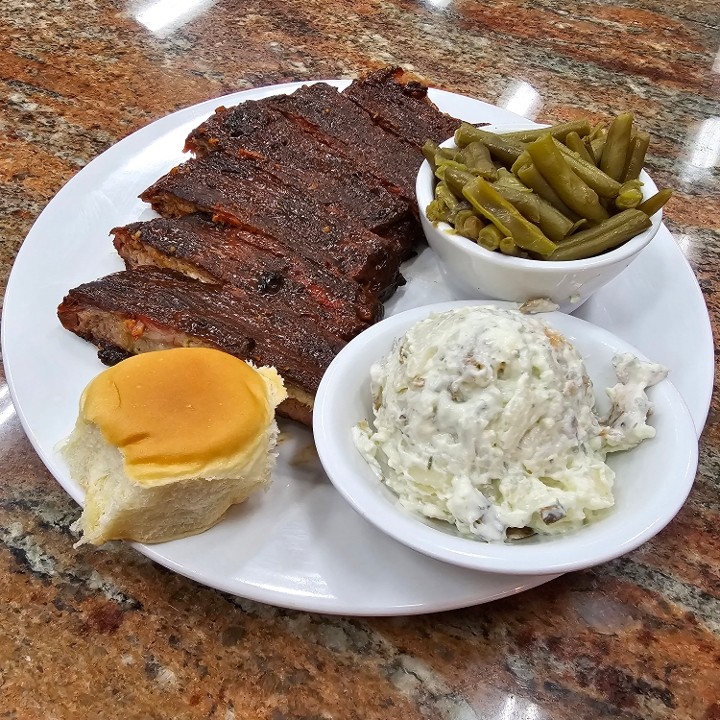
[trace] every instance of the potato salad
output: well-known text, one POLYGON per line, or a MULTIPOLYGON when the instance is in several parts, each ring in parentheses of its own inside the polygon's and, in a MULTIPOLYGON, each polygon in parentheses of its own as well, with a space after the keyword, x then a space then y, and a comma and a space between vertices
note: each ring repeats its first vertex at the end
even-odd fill
POLYGON ((608 418, 598 417, 593 390, 582 358, 569 341, 536 317, 494 306, 474 306, 437 313, 411 327, 386 357, 371 368, 374 419, 359 423, 353 431, 357 449, 407 510, 453 524, 461 534, 487 541, 501 542, 535 533, 558 533, 576 529, 613 505, 613 471, 605 462, 607 452, 629 448, 655 433, 645 420, 651 407, 644 389, 665 377, 666 369, 625 354, 614 359, 619 383, 608 391, 612 404, 608 418))

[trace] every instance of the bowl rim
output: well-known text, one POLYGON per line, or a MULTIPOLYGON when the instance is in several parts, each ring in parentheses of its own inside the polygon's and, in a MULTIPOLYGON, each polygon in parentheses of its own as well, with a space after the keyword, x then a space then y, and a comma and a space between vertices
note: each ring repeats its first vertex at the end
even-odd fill
MULTIPOLYGON (((495 251, 491 251, 458 234, 448 223, 442 222, 434 223, 427 218, 426 210, 433 197, 433 175, 428 161, 424 160, 416 176, 416 198, 423 226, 428 236, 430 228, 437 232, 436 237, 458 249, 502 267, 538 271, 544 274, 558 271, 569 272, 588 269, 596 269, 622 262, 636 255, 648 245, 659 231, 663 218, 663 207, 650 217, 651 226, 613 250, 592 257, 577 260, 549 261, 509 256, 495 251)), ((643 198, 646 199, 657 191, 657 187, 644 168, 639 175, 643 185, 643 198)), ((529 129, 549 126, 528 121, 524 123, 504 124, 490 124, 482 128, 500 128, 529 129)), ((455 146, 454 136, 439 144, 442 148, 455 146)))

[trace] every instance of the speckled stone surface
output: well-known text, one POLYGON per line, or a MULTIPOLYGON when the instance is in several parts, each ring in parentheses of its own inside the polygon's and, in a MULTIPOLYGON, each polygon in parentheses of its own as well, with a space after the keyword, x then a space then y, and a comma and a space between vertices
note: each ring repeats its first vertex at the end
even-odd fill
MULTIPOLYGON (((119 542, 102 549, 74 548, 69 526, 80 511, 48 473, 29 444, 3 393, 0 441, 0 719, 151 718, 294 720, 338 719, 555 720, 594 718, 720 720, 720 430, 717 394, 702 438, 699 476, 684 509, 663 533, 629 556, 585 572, 575 573, 519 596, 465 610, 418 617, 373 620, 321 616, 281 610, 225 595, 168 572, 119 542)), ((716 0, 560 3, 556 0, 480 2, 445 0, 298 1, 165 3, 152 0, 5 0, 0 8, 0 277, 3 288, 14 257, 33 221, 63 184, 91 159, 124 136, 173 110, 236 90, 285 81, 352 76, 387 63, 401 64, 435 85, 500 104, 537 119, 556 121, 584 114, 603 119, 631 104, 656 139, 647 165, 658 183, 678 188, 664 216, 699 277, 717 335, 720 234, 720 17, 716 0), (524 107, 513 106, 521 82, 532 88, 524 107), (171 22, 178 7, 192 8, 171 22)))

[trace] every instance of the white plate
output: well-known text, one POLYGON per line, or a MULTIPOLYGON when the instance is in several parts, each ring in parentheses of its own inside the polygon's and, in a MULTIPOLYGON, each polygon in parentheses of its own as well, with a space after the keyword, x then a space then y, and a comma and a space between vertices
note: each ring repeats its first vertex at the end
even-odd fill
MULTIPOLYGON (((362 420, 374 421, 370 385, 370 366, 390 354, 395 340, 401 337, 411 326, 435 312, 443 312, 459 306, 483 304, 483 301, 462 301, 415 308, 386 319, 355 338, 337 356, 324 375, 316 397, 313 428, 320 459, 335 487, 362 516, 396 540, 432 557, 467 568, 489 572, 530 574, 567 572, 596 565, 629 552, 656 535, 674 517, 686 499, 696 475, 698 440, 692 418, 676 388, 666 379, 648 390, 654 409, 650 422, 658 434, 630 452, 609 454, 608 463, 616 473, 614 492, 616 502, 610 513, 578 531, 551 537, 537 536, 517 543, 487 543, 461 536, 450 524, 433 521, 403 509, 395 494, 383 484, 354 447, 351 429, 362 420)), ((640 357, 642 353, 607 331, 575 317, 554 311, 538 317, 568 338, 582 356, 595 389, 596 405, 601 415, 609 411, 609 402, 603 391, 617 382, 611 361, 615 354, 628 352, 640 357)), ((501 307, 516 308, 518 304, 484 301, 501 307)))
MULTIPOLYGON (((319 612, 364 615, 409 614, 464 607, 512 594, 548 581, 552 576, 504 576, 480 573, 446 565, 408 549, 379 532, 354 512, 333 488, 317 461, 293 464, 294 456, 312 443, 311 433, 287 424, 289 439, 283 444, 274 483, 268 493, 234 510, 220 525, 198 537, 137 549, 160 564, 209 586, 271 604, 319 612)), ((154 216, 136 196, 183 157, 181 150, 187 133, 219 106, 295 90, 298 83, 257 89, 211 100, 169 115, 122 140, 86 166, 57 194, 34 224, 19 253, 6 289, 2 329, 3 356, 9 388, 28 437, 51 472, 77 502, 83 495, 53 448, 72 428, 82 387, 102 369, 93 347, 63 329, 56 318, 56 307, 69 288, 122 268, 107 233, 114 226, 154 216)), ((698 430, 705 424, 712 387, 713 348, 707 311, 693 274, 669 233, 664 228, 634 264, 581 308, 582 316, 629 341, 649 357, 672 368, 672 379, 689 407, 698 430)), ((386 305, 386 315, 431 302, 461 299, 441 278, 434 256, 426 250, 405 266, 409 282, 386 305)), ((431 91, 431 98, 445 111, 472 122, 518 122, 518 116, 499 108, 445 91, 431 91)))

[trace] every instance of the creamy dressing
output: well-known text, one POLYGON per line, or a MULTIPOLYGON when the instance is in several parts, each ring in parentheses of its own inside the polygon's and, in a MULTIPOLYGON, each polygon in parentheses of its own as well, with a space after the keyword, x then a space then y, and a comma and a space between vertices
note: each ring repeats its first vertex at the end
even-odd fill
POLYGON ((362 422, 353 431, 355 444, 365 459, 408 510, 454 524, 461 533, 487 541, 506 541, 509 528, 525 528, 544 533, 557 533, 577 528, 613 504, 613 472, 605 463, 605 452, 632 447, 655 432, 644 422, 651 406, 643 389, 665 377, 665 369, 624 355, 615 360, 619 383, 607 391, 613 405, 608 420, 602 423, 596 412, 593 390, 581 356, 563 336, 531 316, 491 306, 460 308, 433 315, 410 328, 385 359, 371 366, 374 423, 362 422))

